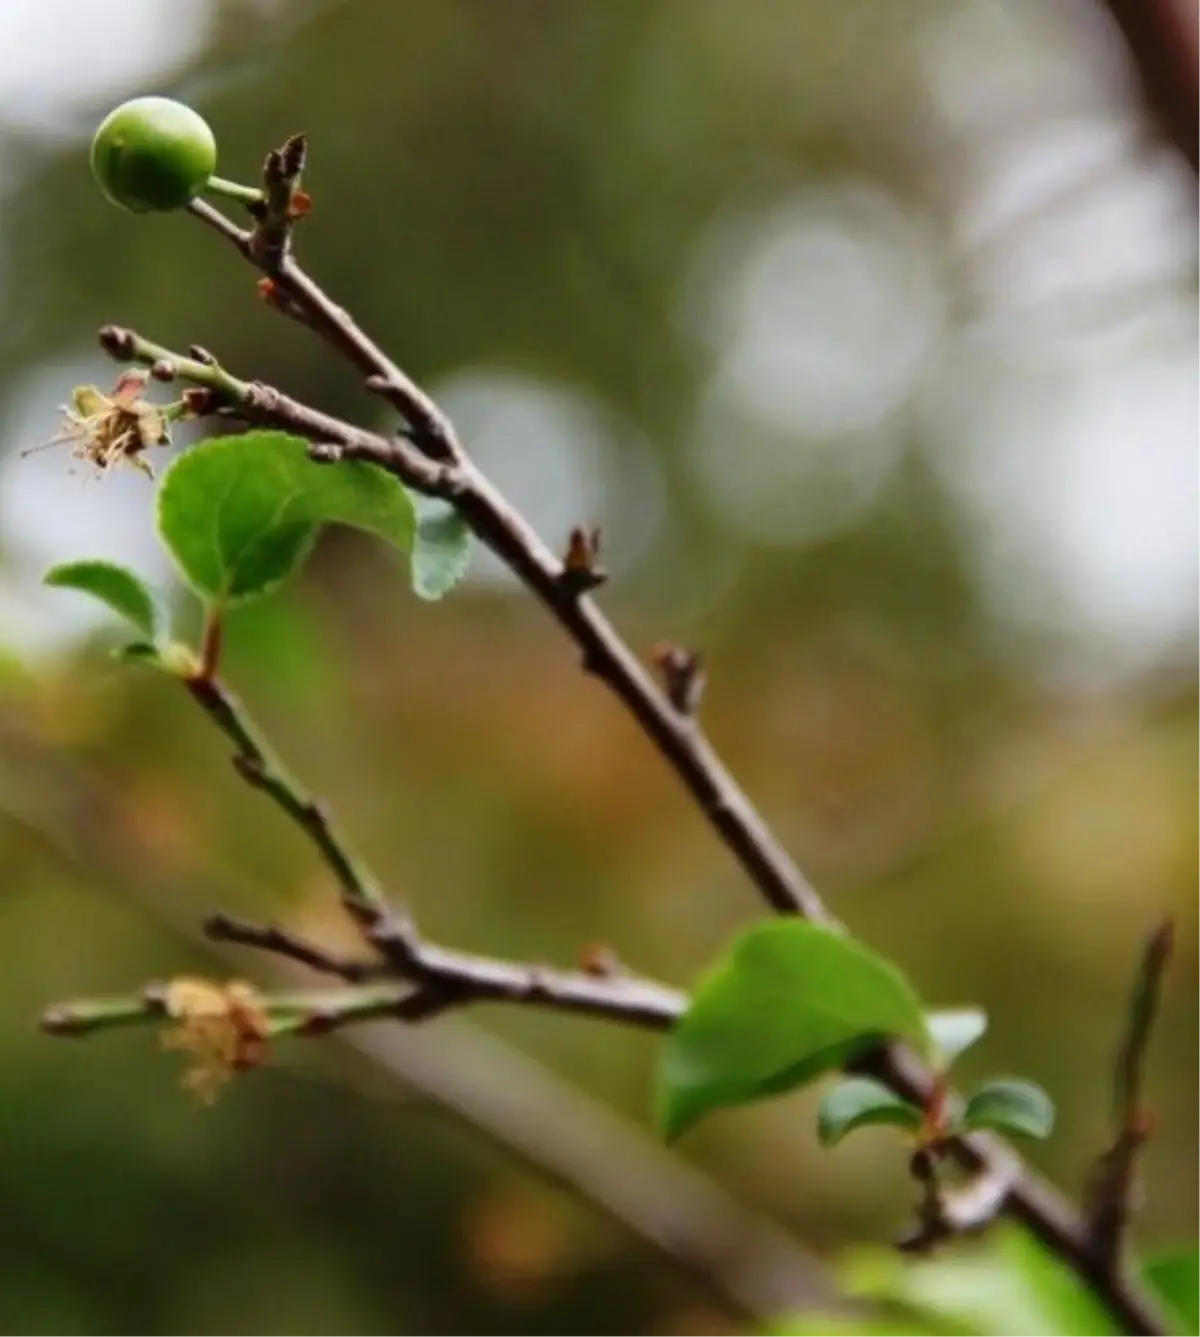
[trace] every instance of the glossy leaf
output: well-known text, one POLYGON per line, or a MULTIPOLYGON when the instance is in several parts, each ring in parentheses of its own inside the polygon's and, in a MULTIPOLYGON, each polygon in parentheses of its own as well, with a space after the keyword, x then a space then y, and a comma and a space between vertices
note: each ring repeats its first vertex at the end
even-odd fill
POLYGON ((292 574, 310 551, 320 525, 337 522, 372 532, 406 552, 412 548, 415 524, 412 499, 392 476, 372 464, 354 462, 320 466, 308 459, 306 442, 281 432, 256 432, 207 441, 180 456, 168 469, 158 495, 158 528, 187 581, 204 598, 223 605, 262 595, 292 574))
POLYGON ((454 508, 446 501, 414 493, 411 498, 416 514, 416 536, 413 546, 411 564, 413 590, 418 596, 427 600, 438 600, 459 582, 469 567, 471 550, 471 532, 454 508))
POLYGON ((926 1022, 934 1043, 934 1049, 944 1067, 949 1067, 961 1053, 979 1040, 986 1033, 988 1025, 987 1013, 982 1009, 974 1007, 954 1008, 927 1013, 926 1022))
POLYGON ((1200 1334, 1200 1256, 1194 1247, 1180 1252, 1163 1255, 1144 1266, 1143 1275, 1145 1281, 1156 1294, 1170 1318, 1173 1332, 1188 1337, 1200 1334))
POLYGON ((147 637, 153 639, 157 632, 158 612, 153 597, 138 576, 123 566, 100 560, 87 560, 58 565, 47 572, 43 580, 48 586, 73 589, 96 598, 130 623, 147 637))
POLYGON ((832 1147, 848 1134, 858 1128, 873 1125, 888 1125, 916 1131, 924 1119, 920 1109, 895 1095, 882 1084, 866 1078, 849 1078, 835 1084, 825 1094, 818 1113, 818 1139, 823 1146, 832 1147))
POLYGON ((904 1037, 926 1052, 929 1044, 921 1002, 899 969, 852 938, 795 919, 760 924, 741 935, 723 958, 698 984, 686 1014, 665 1041, 659 1073, 659 1120, 667 1138, 674 1138, 711 1111, 756 1101, 799 1087, 891 1037, 904 1037))
POLYGON ((1015 1133, 1036 1138, 1047 1138, 1053 1129, 1055 1114, 1053 1102, 1045 1091, 1034 1083, 1013 1079, 996 1079, 983 1084, 968 1098, 960 1123, 965 1130, 990 1129, 1004 1133, 1015 1133))

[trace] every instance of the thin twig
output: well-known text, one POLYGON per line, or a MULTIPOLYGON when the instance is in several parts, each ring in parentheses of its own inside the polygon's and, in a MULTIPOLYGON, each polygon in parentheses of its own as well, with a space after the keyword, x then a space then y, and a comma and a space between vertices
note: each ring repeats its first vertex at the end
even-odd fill
POLYGON ((1143 1114, 1143 1099, 1145 1068, 1150 1038, 1160 1005, 1162 987, 1174 946, 1174 922, 1166 919, 1147 940, 1131 997, 1129 1024, 1119 1052, 1114 1090, 1114 1113, 1118 1126, 1127 1126, 1140 1120, 1143 1114))
POLYGON ((204 921, 203 932, 210 941, 252 947, 295 962, 317 973, 332 975, 352 984, 380 978, 391 973, 388 965, 380 960, 371 962, 336 956, 326 950, 276 925, 252 925, 217 912, 204 921))
POLYGON ((454 470, 430 460, 405 440, 385 437, 360 428, 312 408, 263 383, 243 381, 229 374, 207 353, 204 358, 182 356, 124 327, 104 326, 98 336, 102 349, 116 360, 137 362, 147 366, 166 359, 173 363, 177 376, 211 392, 212 402, 197 413, 228 406, 247 422, 279 427, 314 443, 314 455, 323 461, 351 457, 381 462, 408 486, 424 494, 455 501, 462 486, 461 480, 454 470))
MULTIPOLYGON (((1167 1334, 1166 1322, 1140 1282, 1121 1265, 1111 1266, 1097 1259, 1088 1224, 1053 1186, 1026 1167, 1008 1145, 988 1133, 974 1133, 953 1138, 946 1147, 963 1168, 974 1173, 985 1173, 1007 1162, 1017 1171, 1002 1210, 1023 1224, 1052 1252, 1073 1269, 1108 1308, 1127 1333, 1144 1335, 1167 1334)), ((924 1107, 932 1086, 929 1072, 905 1047, 891 1044, 856 1062, 856 1070, 876 1079, 913 1104, 924 1107)))
MULTIPOLYGON (((655 1030, 666 1030, 676 1023, 686 1007, 686 996, 657 982, 625 974, 602 976, 496 959, 441 947, 421 940, 410 923, 384 915, 367 934, 385 957, 387 974, 408 981, 429 996, 431 1012, 476 1002, 506 1002, 580 1014, 655 1030)), ((205 930, 213 940, 239 943, 297 961, 321 971, 361 980, 364 970, 378 974, 378 967, 356 962, 341 962, 277 927, 259 927, 219 915, 206 921, 205 930)))
POLYGON ((1114 1139, 1108 1150, 1096 1160, 1088 1187, 1085 1210, 1090 1230, 1092 1247, 1100 1266, 1117 1267, 1138 1194, 1137 1164, 1140 1151, 1152 1133, 1152 1120, 1144 1105, 1144 1083, 1147 1052, 1158 1009, 1163 981, 1173 948, 1174 926, 1170 919, 1159 926, 1146 943, 1131 996, 1128 1024, 1118 1052, 1114 1082, 1114 1139))
MULTIPOLYGON (((243 705, 220 679, 197 676, 184 681, 192 697, 235 745, 235 764, 242 777, 268 795, 309 837, 339 880, 343 903, 388 965, 390 975, 412 982, 437 1002, 436 1010, 471 1002, 492 1001, 527 1004, 600 1017, 655 1029, 668 1029, 685 1010, 685 996, 662 985, 624 973, 606 977, 478 956, 424 943, 411 923, 391 913, 375 876, 352 851, 325 809, 302 789, 260 737, 243 705)), ((208 921, 206 931, 216 940, 237 942, 298 960, 321 972, 338 974, 350 981, 361 980, 375 968, 361 962, 341 962, 273 925, 262 929, 218 914, 208 921)), ((416 1020, 410 1008, 404 1019, 416 1020)))
MULTIPOLYGON (((322 1036, 336 1030, 374 1020, 405 1016, 411 994, 393 984, 385 986, 376 985, 298 994, 272 994, 258 1000, 270 1026, 262 1038, 276 1038, 286 1035, 301 1038, 322 1036)), ((124 1027, 160 1023, 170 1015, 167 984, 151 983, 135 994, 118 997, 80 999, 57 1004, 44 1010, 38 1023, 46 1034, 76 1038, 124 1027)))
POLYGON ((357 920, 371 922, 386 906, 385 898, 369 869, 350 851, 347 841, 336 829, 325 809, 299 786, 265 742, 258 735, 238 699, 219 678, 198 675, 184 680, 190 695, 235 746, 234 762, 238 772, 250 785, 263 791, 308 835, 338 879, 345 907, 357 920))
POLYGON ((287 254, 276 265, 264 264, 254 251, 254 232, 241 229, 218 210, 200 198, 189 204, 189 211, 233 245, 252 264, 264 271, 291 301, 305 313, 309 325, 368 378, 368 387, 383 396, 403 418, 414 441, 429 457, 451 461, 461 456, 451 424, 434 401, 365 334, 345 309, 334 303, 287 254))

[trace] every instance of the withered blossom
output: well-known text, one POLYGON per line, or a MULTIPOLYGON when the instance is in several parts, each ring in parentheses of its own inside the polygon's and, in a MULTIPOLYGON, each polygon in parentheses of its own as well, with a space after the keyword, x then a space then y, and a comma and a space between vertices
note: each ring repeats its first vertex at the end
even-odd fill
POLYGON ((266 1055, 270 1021, 256 989, 243 981, 231 981, 224 985, 196 977, 181 977, 169 982, 163 993, 163 1007, 168 1016, 180 1023, 162 1035, 163 1049, 188 1051, 194 1058, 182 1081, 185 1088, 194 1092, 205 1104, 212 1104, 223 1085, 239 1072, 261 1065, 266 1055))
POLYGON ((111 394, 107 396, 95 386, 80 386, 73 391, 70 406, 62 406, 66 424, 61 432, 34 450, 66 442, 73 443, 72 457, 91 463, 101 470, 125 462, 152 478, 154 472, 142 455, 151 446, 166 446, 170 443, 168 414, 162 408, 147 401, 143 395, 149 379, 148 373, 137 368, 123 372, 111 394))

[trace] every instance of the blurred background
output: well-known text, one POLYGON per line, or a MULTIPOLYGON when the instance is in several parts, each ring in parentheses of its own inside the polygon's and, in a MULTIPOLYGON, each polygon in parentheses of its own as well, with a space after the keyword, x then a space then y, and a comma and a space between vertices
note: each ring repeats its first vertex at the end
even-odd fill
MULTIPOLYGON (((173 684, 106 658, 120 632, 81 597, 39 586, 49 564, 94 555, 128 562, 173 599, 185 634, 197 620, 153 534, 153 485, 132 472, 100 481, 70 471, 66 448, 19 456, 52 435, 72 386, 114 381, 93 332, 116 321, 170 346, 206 345, 232 370, 377 428, 390 422, 346 366, 256 300, 253 272, 191 219, 123 215, 91 183, 86 148, 97 121, 122 98, 156 91, 192 102, 216 129, 223 175, 252 182, 266 150, 299 129, 312 139, 301 259, 447 408, 474 455, 556 546, 577 521, 601 524, 612 581, 600 597, 637 649, 666 637, 701 649, 711 672, 705 724, 752 796, 841 917, 904 964, 933 1004, 982 1003, 994 1022, 963 1076, 1012 1070, 1044 1082, 1060 1104, 1058 1131, 1032 1158, 1072 1193, 1106 1135, 1112 1056, 1141 939, 1168 912, 1182 929, 1149 1077, 1160 1128, 1147 1157, 1142 1241, 1160 1247, 1195 1236, 1197 1148, 1196 906, 1197 347, 1194 177, 1145 118, 1137 76, 1111 17, 1094 0, 440 0, 105 0, 8 0, 0 15, 0 933, 8 946, 0 982, 0 1331, 43 1333, 729 1332, 741 1322, 706 1285, 575 1194, 554 1188, 472 1121, 509 1091, 523 1140, 629 1177, 619 1139, 649 1138, 655 1038, 584 1021, 482 1010, 409 1036, 384 1026, 374 1058, 340 1041, 293 1045, 205 1112, 178 1085, 180 1063, 144 1031, 55 1043, 33 1028, 45 1004, 188 971, 266 979, 267 961, 216 959, 193 932, 212 908, 267 915, 344 942, 330 881, 297 833, 231 773, 225 744, 173 684), (457 1093, 476 1114, 463 1120, 438 1107, 457 1093)), ((227 676, 431 937, 469 949, 569 964, 585 942, 609 942, 631 966, 683 985, 762 907, 658 759, 537 608, 484 555, 444 607, 417 604, 391 555, 357 536, 330 532, 296 585, 233 620, 227 676)), ((679 1153, 818 1256, 897 1233, 912 1197, 897 1143, 885 1130, 820 1154, 808 1095, 713 1119, 679 1153)), ((674 1171, 650 1150, 638 1176, 664 1211, 674 1171)))

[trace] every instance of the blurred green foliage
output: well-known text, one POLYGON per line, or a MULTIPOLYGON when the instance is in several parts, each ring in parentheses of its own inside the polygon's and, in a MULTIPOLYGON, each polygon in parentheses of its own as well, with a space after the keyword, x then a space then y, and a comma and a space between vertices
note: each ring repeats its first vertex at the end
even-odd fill
MULTIPOLYGON (((940 138, 917 36, 956 16, 956 0, 622 0, 554 6, 527 0, 269 5, 223 0, 207 48, 163 90, 196 104, 219 134, 221 174, 251 180, 265 150, 298 129, 313 141, 303 259, 410 373, 434 383, 479 367, 585 396, 620 426, 592 463, 610 486, 607 604, 636 647, 668 635, 703 648, 710 675, 705 724, 766 816, 858 936, 901 962, 925 998, 981 1004, 993 1020, 984 1062, 1037 1077, 1059 1106, 1057 1133, 1032 1159, 1072 1187, 1106 1139, 1112 1057, 1140 940, 1165 911, 1180 918, 1179 947, 1153 1051, 1150 1087, 1160 1129, 1146 1156, 1147 1205, 1138 1232, 1157 1248, 1196 1234, 1196 694, 1190 658, 1101 691, 1008 650, 1008 628, 973 575, 981 536, 922 450, 923 417, 898 410, 900 455, 872 499, 842 524, 790 546, 727 522, 691 466, 712 359, 686 298, 724 228, 793 191, 885 191, 927 239, 949 293, 945 342, 969 347, 974 273, 958 251, 944 182, 970 170, 940 138)), ((732 1322, 647 1251, 329 1044, 254 1074, 207 1113, 177 1091, 178 1061, 135 1032, 76 1046, 36 1036, 31 1023, 45 1003, 185 972, 227 972, 173 929, 217 908, 287 917, 337 941, 331 886, 298 836, 230 773, 225 747, 171 681, 103 658, 107 630, 68 654, 32 657, 15 633, 0 648, 0 921, 10 950, 0 991, 0 1093, 7 1155, 0 1330, 17 1332, 721 1332, 732 1322)), ((414 600, 389 555, 354 536, 327 536, 297 587, 231 618, 226 671, 293 769, 324 797, 431 937, 494 953, 569 962, 584 942, 609 941, 631 965, 676 981, 691 978, 761 907, 634 729, 577 666, 540 610, 483 579, 433 609, 414 600)), ((255 300, 254 275, 202 228, 182 218, 131 218, 99 197, 86 166, 87 141, 109 98, 71 142, 11 140, 20 175, 4 202, 3 447, 17 452, 20 396, 115 320, 169 346, 207 345, 235 375, 262 378, 327 410, 381 425, 382 408, 321 345, 255 300)), ((831 1157, 815 1148, 813 1095, 711 1120, 685 1150, 823 1254, 896 1234, 913 1195, 890 1130, 862 1133, 831 1157)), ((657 1041, 560 1017, 490 1013, 475 1017, 648 1128, 657 1041)), ((541 437, 512 478, 532 498, 563 461, 541 437)), ((1030 393, 1052 396, 1067 383, 1061 364, 1047 358, 1030 393)), ((881 328, 905 330, 904 304, 879 312, 881 328)), ((0 530, 0 575, 21 556, 0 530)), ((965 1082, 984 1075, 974 1051, 960 1061, 965 1082)), ((1040 49, 1038 5, 1020 7, 1040 49)))

